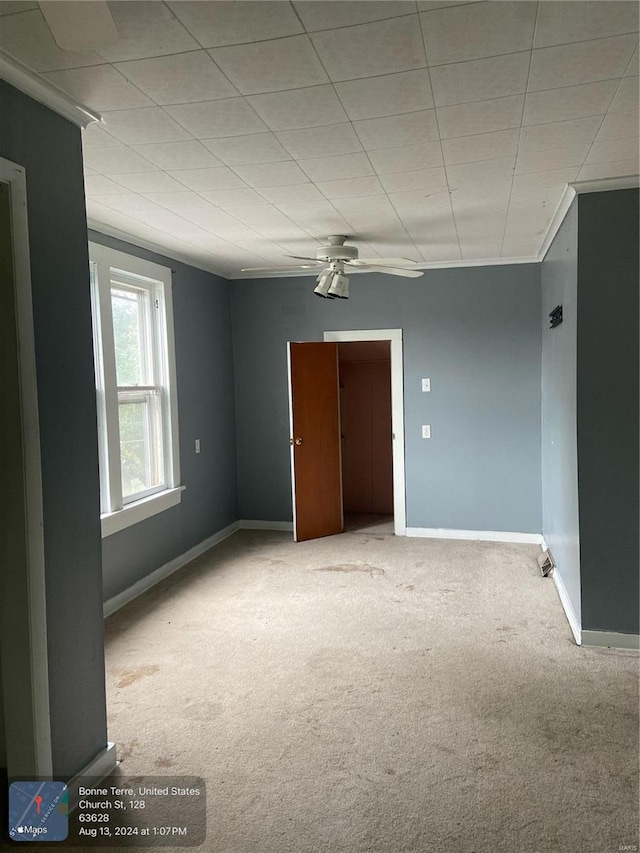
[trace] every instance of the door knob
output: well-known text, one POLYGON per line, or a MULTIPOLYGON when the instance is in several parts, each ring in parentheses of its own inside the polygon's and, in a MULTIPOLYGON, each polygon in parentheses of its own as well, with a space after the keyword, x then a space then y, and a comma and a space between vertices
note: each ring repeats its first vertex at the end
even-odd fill
POLYGON ((302 443, 302 438, 299 437, 295 439, 295 445, 300 446, 302 443))

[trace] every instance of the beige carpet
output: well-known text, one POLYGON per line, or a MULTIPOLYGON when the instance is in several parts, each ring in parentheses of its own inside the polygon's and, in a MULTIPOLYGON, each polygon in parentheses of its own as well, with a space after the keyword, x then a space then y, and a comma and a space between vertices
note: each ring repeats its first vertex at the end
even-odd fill
POLYGON ((636 653, 576 648, 551 580, 540 578, 534 546, 412 539, 360 532, 295 545, 285 533, 243 530, 107 620, 109 737, 118 743, 122 774, 195 774, 207 779, 208 819, 206 850, 218 853, 601 853, 638 843, 638 674, 636 653))

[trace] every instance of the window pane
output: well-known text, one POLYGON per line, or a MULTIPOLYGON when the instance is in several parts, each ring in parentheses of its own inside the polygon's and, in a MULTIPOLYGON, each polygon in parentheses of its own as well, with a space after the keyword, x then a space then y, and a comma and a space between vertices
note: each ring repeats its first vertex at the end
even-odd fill
POLYGON ((146 303, 147 292, 114 287, 112 285, 111 291, 117 382, 117 386, 126 386, 152 384, 147 377, 146 362, 147 340, 146 303))
POLYGON ((154 391, 140 393, 124 392, 119 393, 119 415, 122 487, 124 500, 164 484, 164 476, 162 426, 160 394, 154 391))

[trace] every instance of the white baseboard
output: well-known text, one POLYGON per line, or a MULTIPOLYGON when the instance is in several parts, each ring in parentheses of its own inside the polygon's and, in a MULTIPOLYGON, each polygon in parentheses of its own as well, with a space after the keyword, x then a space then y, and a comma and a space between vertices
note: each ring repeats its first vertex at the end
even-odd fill
POLYGON ((579 619, 574 609, 568 593, 556 566, 551 574, 567 619, 575 639, 577 645, 582 645, 583 641, 582 639, 583 635, 579 619))
POLYGON ((115 743, 109 742, 106 747, 102 750, 84 767, 77 773, 72 778, 67 784, 69 795, 69 810, 72 811, 76 807, 78 799, 78 789, 83 780, 90 781, 97 784, 116 769, 117 765, 116 754, 116 747, 115 743))
POLYGON ((250 520, 244 519, 239 521, 239 525, 240 529, 272 530, 283 531, 293 531, 293 523, 286 521, 276 521, 250 520))
POLYGON ((233 534, 239 529, 240 524, 236 521, 167 563, 143 578, 122 592, 106 601, 103 606, 103 614, 105 618, 113 613, 197 557, 233 534))
POLYGON ((582 630, 582 646, 636 650, 640 649, 640 636, 637 634, 631 634, 612 632, 586 630, 582 630))
POLYGON ((512 543, 541 544, 543 535, 536 533, 530 533, 452 529, 436 528, 418 528, 406 527, 406 536, 412 537, 481 541, 512 543))

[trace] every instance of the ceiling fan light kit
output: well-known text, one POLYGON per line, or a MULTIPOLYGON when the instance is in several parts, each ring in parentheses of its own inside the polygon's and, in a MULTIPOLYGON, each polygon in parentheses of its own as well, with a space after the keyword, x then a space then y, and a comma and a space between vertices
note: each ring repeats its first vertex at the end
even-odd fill
MULTIPOLYGON (((358 250, 355 246, 345 245, 347 237, 342 235, 332 235, 327 238, 327 244, 316 250, 316 259, 303 256, 288 256, 294 259, 307 262, 285 268, 286 271, 311 269, 310 261, 317 265, 329 264, 328 268, 321 271, 317 279, 317 285, 314 290, 314 294, 327 298, 349 299, 349 279, 345 272, 345 268, 364 272, 368 271, 383 272, 387 274, 405 277, 418 277, 423 275, 423 271, 415 269, 415 261, 404 258, 358 258, 358 250)), ((264 268, 244 268, 242 272, 277 272, 280 268, 266 267, 264 268)))

